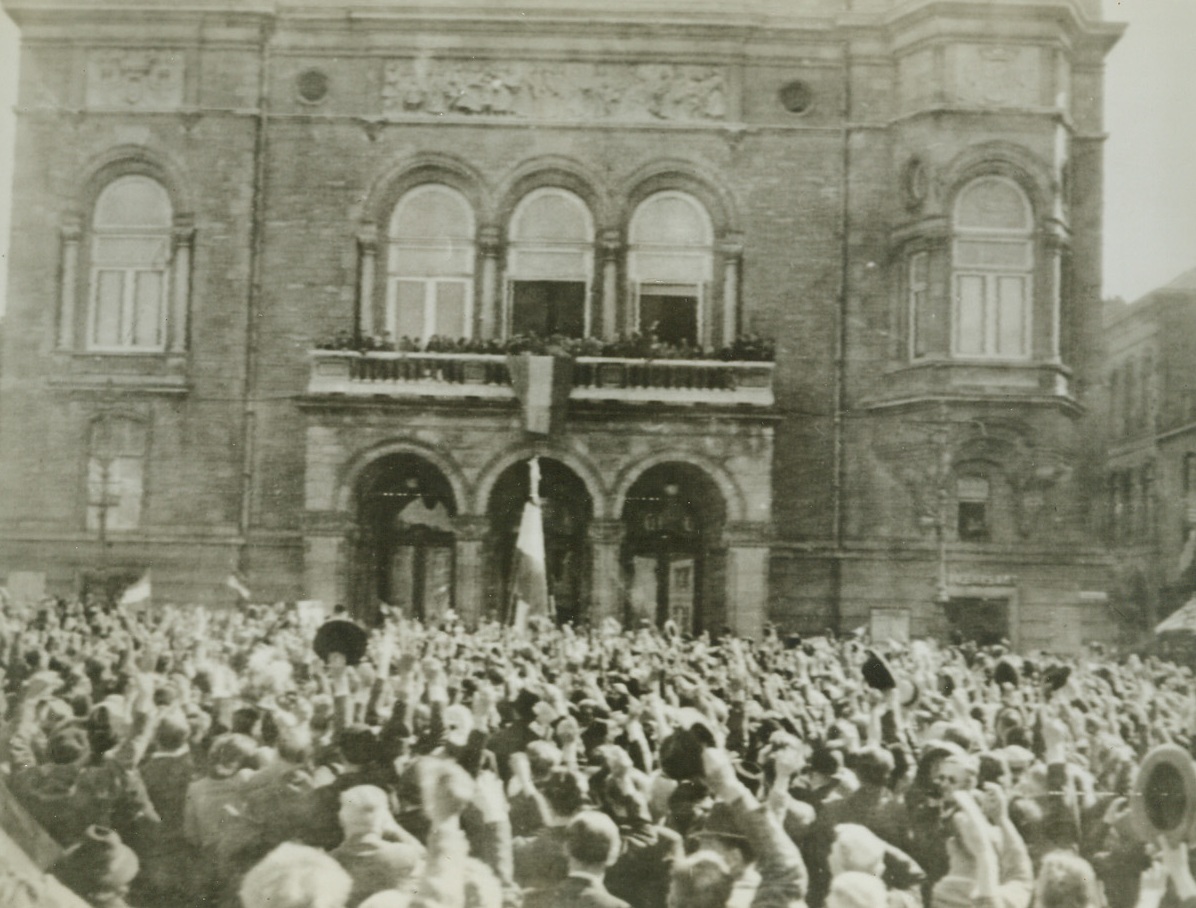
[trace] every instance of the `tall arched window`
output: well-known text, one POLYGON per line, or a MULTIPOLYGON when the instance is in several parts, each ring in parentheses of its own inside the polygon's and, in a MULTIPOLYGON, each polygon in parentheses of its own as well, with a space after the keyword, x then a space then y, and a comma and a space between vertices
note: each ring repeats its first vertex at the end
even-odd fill
POLYGON ((467 200, 458 191, 442 185, 428 184, 412 189, 398 203, 390 221, 387 300, 387 329, 395 339, 405 337, 422 342, 434 335, 456 338, 472 336, 475 216, 467 200))
POLYGON ((957 197, 954 213, 953 274, 954 299, 952 353, 958 356, 1011 359, 1028 358, 1031 353, 1031 316, 1033 252, 1032 239, 1033 222, 1031 207, 1023 191, 1009 178, 988 176, 970 182, 957 197))
POLYGON ((696 199, 679 192, 665 191, 651 196, 638 206, 630 221, 628 267, 634 305, 634 323, 642 334, 654 334, 662 341, 674 344, 702 344, 707 341, 706 308, 713 271, 713 231, 708 213, 696 199))
POLYGON ((531 192, 518 203, 509 225, 507 328, 510 333, 582 337, 591 334, 590 289, 592 283, 594 230, 592 216, 584 201, 571 192, 557 188, 543 188, 531 192))
POLYGON ((157 181, 145 176, 125 176, 112 181, 100 194, 93 213, 87 348, 103 352, 154 352, 165 350, 169 298, 173 211, 168 193, 157 181))

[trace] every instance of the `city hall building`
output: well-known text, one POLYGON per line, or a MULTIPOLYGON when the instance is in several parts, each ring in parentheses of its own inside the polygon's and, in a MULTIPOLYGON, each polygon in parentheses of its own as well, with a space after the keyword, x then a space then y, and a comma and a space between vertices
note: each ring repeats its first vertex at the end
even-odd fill
POLYGON ((1065 649, 1114 629, 1102 595, 1108 567, 1088 506, 1102 469, 1084 401, 1099 370, 1103 59, 1120 34, 1092 0, 743 0, 609 0, 605 3, 363 0, 2 0, 22 33, 13 223, 0 404, 0 571, 43 573, 52 592, 151 570, 157 600, 232 602, 225 579, 236 570, 257 598, 341 601, 366 619, 384 602, 431 620, 451 608, 471 619, 504 611, 531 456, 539 457, 550 592, 560 620, 676 620, 689 631, 872 627, 877 636, 949 635, 1065 649))

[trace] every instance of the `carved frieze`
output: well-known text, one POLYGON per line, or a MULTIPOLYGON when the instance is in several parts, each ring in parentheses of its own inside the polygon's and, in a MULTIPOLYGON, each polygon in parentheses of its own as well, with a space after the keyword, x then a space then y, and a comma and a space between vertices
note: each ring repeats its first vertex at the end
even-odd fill
POLYGON ((165 50, 102 49, 91 51, 88 58, 86 99, 88 108, 147 110, 170 110, 179 108, 183 104, 184 90, 184 60, 178 52, 165 50))
POLYGON ((995 45, 961 45, 956 49, 957 69, 957 93, 961 102, 986 106, 1034 106, 1040 103, 1039 92, 1041 81, 1041 56, 1038 48, 1023 46, 995 45))
POLYGON ((389 61, 386 66, 383 94, 385 116, 485 116, 557 120, 697 121, 724 120, 728 113, 728 87, 722 67, 696 65, 559 62, 494 62, 420 59, 389 61))

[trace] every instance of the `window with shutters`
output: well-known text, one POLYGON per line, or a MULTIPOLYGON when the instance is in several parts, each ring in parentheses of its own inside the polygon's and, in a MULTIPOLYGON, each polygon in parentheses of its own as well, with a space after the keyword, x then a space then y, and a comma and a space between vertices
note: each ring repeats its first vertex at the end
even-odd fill
POLYGON ((165 351, 172 251, 172 206, 166 190, 154 179, 138 175, 118 178, 103 189, 95 205, 92 222, 89 297, 86 332, 86 347, 95 352, 158 352, 165 351))
POLYGON ((713 273, 713 230, 708 213, 696 199, 684 193, 669 191, 654 194, 638 206, 630 221, 628 263, 634 309, 632 322, 640 333, 677 346, 699 346, 707 343, 706 304, 713 273))
POLYGON ((1033 267, 1032 212, 1025 194, 1013 181, 1003 177, 986 176, 969 183, 960 194, 954 207, 953 270, 952 354, 957 357, 1016 360, 1030 358, 1031 345, 1032 273, 1033 267))
POLYGON ((475 248, 475 227, 474 214, 468 202, 458 191, 443 185, 430 184, 417 187, 404 195, 396 207, 389 226, 389 247, 386 328, 395 340, 406 338, 421 345, 434 335, 455 339, 472 337, 475 248))

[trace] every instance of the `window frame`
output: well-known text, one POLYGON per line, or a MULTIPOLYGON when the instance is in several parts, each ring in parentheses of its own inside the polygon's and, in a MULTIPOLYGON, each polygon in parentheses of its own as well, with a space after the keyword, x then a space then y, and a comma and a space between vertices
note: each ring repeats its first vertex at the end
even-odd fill
MULTIPOLYGON (((90 533, 100 532, 101 516, 106 491, 110 496, 114 478, 118 485, 127 486, 127 480, 117 475, 124 470, 112 470, 117 464, 136 465, 136 499, 134 519, 127 525, 114 526, 111 521, 113 510, 109 510, 103 521, 103 533, 135 533, 143 529, 148 488, 147 483, 149 460, 149 427, 142 419, 120 414, 95 418, 91 426, 84 467, 84 531, 90 533), (95 485, 103 482, 95 474, 103 469, 100 447, 112 447, 109 456, 109 480, 107 489, 101 488, 98 500, 93 490, 95 485), (127 437, 114 441, 113 436, 117 432, 126 433, 127 437)), ((122 487, 119 498, 126 493, 122 487)))
POLYGON ((1034 211, 1030 198, 1016 180, 997 174, 985 174, 970 180, 956 194, 953 210, 951 257, 951 327, 949 344, 950 356, 955 359, 995 362, 1026 362, 1034 359, 1033 342, 1036 250, 1034 236, 1034 211), (968 225, 960 222, 960 207, 967 194, 983 182, 998 182, 1014 190, 1023 204, 1024 226, 1013 228, 968 225), (1002 337, 1000 317, 1003 308, 1000 297, 1000 283, 1012 277, 1022 280, 1021 325, 1018 353, 1008 353, 1000 349, 1002 337), (977 278, 981 281, 982 338, 980 351, 964 351, 961 338, 963 297, 962 281, 977 278), (1024 254, 1020 264, 990 264, 983 267, 964 263, 961 251, 968 244, 983 244, 989 247, 1002 246, 1021 249, 1024 254))
POLYGON ((457 336, 468 340, 474 338, 475 304, 475 289, 477 269, 477 218, 473 206, 465 195, 455 188, 444 183, 429 182, 418 185, 405 192, 395 204, 388 223, 385 301, 384 315, 386 327, 396 345, 401 337, 397 330, 399 309, 398 287, 401 282, 422 283, 424 288, 423 336, 413 339, 422 345, 432 336, 442 334, 439 330, 429 330, 429 325, 437 323, 437 288, 442 284, 459 284, 464 287, 463 313, 464 333, 457 336), (403 206, 420 196, 433 193, 446 193, 455 197, 467 215, 465 238, 464 261, 468 263, 468 272, 459 274, 436 274, 418 273, 418 268, 406 273, 402 267, 404 250, 445 251, 455 252, 458 248, 451 237, 440 240, 430 238, 426 241, 396 238, 395 232, 403 206))
POLYGON ((930 306, 931 290, 930 272, 931 258, 930 250, 925 249, 914 249, 907 254, 905 273, 909 345, 908 354, 910 361, 924 360, 932 356, 930 352, 919 353, 918 341, 919 337, 919 313, 930 306), (924 275, 921 280, 915 281, 915 266, 920 263, 924 268, 924 275))
POLYGON ((149 355, 165 353, 170 348, 169 321, 174 303, 176 274, 175 225, 177 217, 174 202, 168 189, 159 179, 144 173, 127 173, 115 177, 106 183, 96 197, 91 209, 87 296, 82 346, 85 352, 108 355, 149 355), (132 328, 137 307, 138 275, 155 274, 159 276, 160 286, 157 303, 156 344, 106 344, 97 342, 97 332, 100 316, 100 294, 101 276, 106 273, 121 274, 121 292, 119 333, 123 338, 132 328), (149 182, 162 192, 168 207, 168 218, 165 224, 105 226, 98 222, 98 212, 106 197, 122 183, 135 180, 149 182), (100 245, 111 240, 156 241, 164 243, 167 255, 160 266, 101 264, 100 245))
POLYGON ((594 315, 594 298, 595 224, 593 214, 585 199, 573 191, 557 186, 544 186, 531 190, 523 195, 512 211, 507 224, 507 244, 503 294, 502 335, 507 338, 512 336, 514 319, 515 285, 520 282, 555 282, 584 284, 583 337, 593 337, 594 315), (577 207, 582 216, 586 240, 551 243, 520 239, 516 231, 527 208, 537 200, 546 196, 555 196, 566 200, 577 207), (580 281, 574 276, 548 275, 521 272, 521 259, 533 253, 560 253, 571 252, 580 256, 585 276, 580 281))
POLYGON ((646 295, 683 295, 645 293, 645 289, 655 285, 659 287, 692 287, 696 305, 696 335, 694 342, 699 348, 710 344, 709 310, 712 304, 710 289, 714 281, 715 258, 715 239, 713 223, 709 211, 694 195, 678 190, 663 190, 651 194, 638 203, 628 222, 628 242, 626 259, 629 301, 628 325, 641 334, 646 328, 642 323, 642 297, 646 295), (637 239, 637 225, 649 205, 668 200, 683 201, 694 212, 704 238, 703 244, 654 243, 637 239), (698 280, 688 281, 652 277, 641 267, 643 259, 649 256, 667 256, 696 262, 695 274, 698 280))

